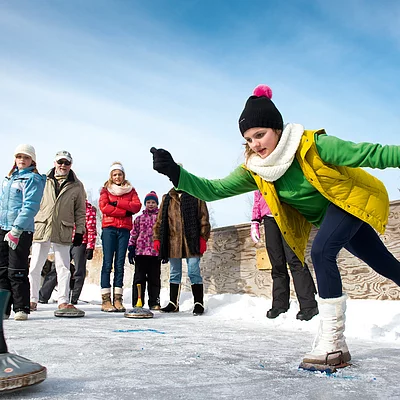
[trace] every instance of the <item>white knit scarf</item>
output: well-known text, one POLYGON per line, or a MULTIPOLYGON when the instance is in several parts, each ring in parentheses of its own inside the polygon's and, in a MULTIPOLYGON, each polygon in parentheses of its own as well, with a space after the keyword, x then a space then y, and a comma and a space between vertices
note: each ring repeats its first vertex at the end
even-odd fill
POLYGON ((107 190, 113 195, 117 196, 121 196, 125 194, 130 192, 133 189, 131 185, 127 184, 122 186, 123 185, 120 186, 113 183, 109 187, 108 185, 107 190))
POLYGON ((304 131, 303 125, 290 123, 285 125, 280 139, 277 146, 273 151, 273 152, 263 159, 257 153, 250 156, 246 164, 249 169, 257 174, 266 181, 273 182, 280 178, 287 170, 294 160, 295 154, 298 148, 304 131))

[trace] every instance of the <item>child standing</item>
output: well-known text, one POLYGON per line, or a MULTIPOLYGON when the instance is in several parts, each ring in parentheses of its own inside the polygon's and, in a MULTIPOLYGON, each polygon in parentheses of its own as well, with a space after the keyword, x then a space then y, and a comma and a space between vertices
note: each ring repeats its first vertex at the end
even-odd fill
POLYGON ((33 237, 34 225, 34 218, 39 210, 46 180, 45 175, 40 175, 36 168, 36 156, 34 147, 27 144, 22 144, 16 147, 14 154, 15 160, 12 169, 3 181, 0 194, 0 289, 5 289, 12 292, 5 313, 7 319, 10 314, 12 305, 15 313, 14 320, 27 320, 30 309, 30 303, 29 264, 28 260, 33 237))
POLYGON ((319 313, 315 296, 316 291, 313 279, 306 263, 303 265, 299 259, 287 244, 281 234, 278 226, 272 215, 270 210, 259 190, 254 192, 254 202, 252 212, 251 237, 254 242, 258 244, 260 237, 259 226, 262 221, 264 222, 266 248, 272 267, 271 274, 273 282, 272 295, 272 307, 267 313, 268 318, 273 319, 289 310, 290 288, 290 280, 287 265, 289 265, 300 309, 296 316, 297 319, 308 321, 319 313))
POLYGON ((317 280, 319 299, 318 305, 321 324, 313 349, 302 358, 304 363, 338 365, 351 359, 344 335, 347 296, 342 290, 342 284, 337 262, 337 254, 343 248, 362 260, 378 273, 400 285, 400 263, 386 248, 376 232, 384 233, 389 215, 389 198, 383 183, 360 167, 380 168, 400 167, 400 146, 363 143, 358 144, 327 135, 324 130, 305 130, 302 125, 291 123, 284 125, 282 115, 271 100, 273 91, 266 85, 259 85, 247 101, 239 120, 239 129, 246 142, 245 162, 224 179, 210 180, 194 176, 175 163, 171 155, 165 150, 152 148, 154 169, 168 176, 176 187, 206 201, 217 200, 259 189, 268 204, 286 242, 302 262, 312 225, 320 228, 312 244, 311 255, 317 280))
POLYGON ((133 228, 130 233, 128 249, 128 255, 129 263, 135 266, 135 270, 132 289, 132 306, 135 307, 138 300, 138 290, 137 285, 141 284, 141 298, 144 303, 144 297, 147 281, 148 299, 148 305, 151 310, 160 310, 161 270, 161 261, 158 257, 159 253, 154 249, 153 236, 153 227, 157 219, 159 210, 158 207, 159 201, 156 192, 152 191, 146 195, 144 201, 145 209, 134 221, 133 228))

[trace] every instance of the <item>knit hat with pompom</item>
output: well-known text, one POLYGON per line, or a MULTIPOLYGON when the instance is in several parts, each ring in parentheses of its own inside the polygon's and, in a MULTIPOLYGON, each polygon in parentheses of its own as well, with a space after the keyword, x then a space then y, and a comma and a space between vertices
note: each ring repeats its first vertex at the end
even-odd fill
POLYGON ((158 206, 159 203, 158 198, 158 197, 156 193, 157 192, 152 191, 151 192, 147 194, 144 200, 144 204, 146 205, 146 202, 149 200, 154 200, 158 206))
POLYGON ((254 89, 252 97, 250 96, 245 105, 245 107, 239 118, 239 128, 242 135, 250 128, 261 127, 283 130, 283 119, 281 114, 272 101, 272 91, 270 87, 266 85, 259 85, 254 89))

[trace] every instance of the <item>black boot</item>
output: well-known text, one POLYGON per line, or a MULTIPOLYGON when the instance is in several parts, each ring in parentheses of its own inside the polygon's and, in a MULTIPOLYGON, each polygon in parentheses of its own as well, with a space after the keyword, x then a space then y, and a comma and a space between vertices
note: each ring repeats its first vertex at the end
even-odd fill
POLYGON ((8 301, 10 296, 10 292, 6 290, 0 289, 0 354, 3 354, 8 352, 8 350, 4 335, 3 328, 3 320, 8 301))
POLYGON ((180 288, 180 284, 170 283, 170 300, 166 307, 161 308, 160 311, 165 312, 178 312, 179 310, 179 304, 180 288))
POLYGON ((275 319, 276 318, 281 314, 287 312, 287 309, 279 308, 270 308, 272 309, 268 310, 267 315, 266 313, 267 318, 271 319, 275 319))
POLYGON ((203 299, 204 295, 204 291, 203 284, 194 284, 191 286, 194 299, 194 305, 193 314, 196 315, 200 315, 204 313, 204 301, 203 299))
POLYGON ((311 320, 313 317, 319 313, 318 307, 313 307, 311 308, 306 308, 302 309, 297 313, 296 318, 297 319, 307 321, 311 320))

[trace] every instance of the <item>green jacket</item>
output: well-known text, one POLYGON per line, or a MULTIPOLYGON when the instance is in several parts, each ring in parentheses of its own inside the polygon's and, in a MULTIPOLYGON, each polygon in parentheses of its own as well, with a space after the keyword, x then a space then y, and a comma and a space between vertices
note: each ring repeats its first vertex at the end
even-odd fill
POLYGON ((303 135, 293 163, 282 177, 273 183, 265 181, 242 165, 225 178, 216 180, 209 180, 192 175, 182 168, 178 188, 206 201, 211 201, 221 199, 259 189, 272 211, 284 238, 299 258, 304 262, 304 254, 312 224, 319 226, 323 219, 327 206, 331 202, 366 222, 382 233, 385 229, 389 212, 389 202, 386 190, 382 182, 359 167, 383 168, 400 166, 400 146, 382 146, 377 144, 363 143, 357 144, 331 136, 327 136, 323 130, 317 131, 305 131, 303 135))

